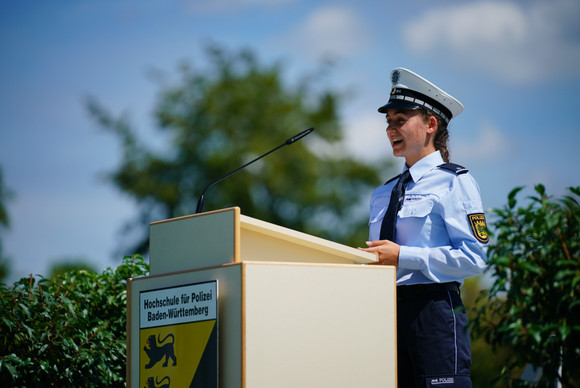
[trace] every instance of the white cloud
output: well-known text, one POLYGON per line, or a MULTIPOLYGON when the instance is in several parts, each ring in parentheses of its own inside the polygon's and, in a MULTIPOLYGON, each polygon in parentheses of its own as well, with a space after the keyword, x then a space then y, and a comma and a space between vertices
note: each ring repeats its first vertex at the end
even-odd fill
MULTIPOLYGON (((450 127, 450 151, 452 161, 466 165, 493 160, 499 160, 513 153, 513 145, 510 138, 493 124, 485 121, 469 133, 458 133, 464 129, 450 127)), ((386 125, 384 116, 373 112, 366 114, 355 115, 345 118, 345 137, 343 143, 346 152, 356 157, 369 161, 392 156, 392 150, 386 132, 386 125)), ((400 161, 398 157, 394 161, 400 161)))
POLYGON ((379 114, 375 112, 370 113, 348 118, 346 118, 345 129, 345 137, 343 142, 349 154, 368 161, 379 159, 392 154, 391 146, 390 146, 386 132, 386 124, 384 115, 379 114))
POLYGON ((306 20, 286 37, 281 43, 301 51, 310 56, 318 58, 329 56, 334 57, 351 56, 367 49, 370 40, 368 31, 363 21, 353 9, 340 6, 328 6, 314 11, 306 20))
POLYGON ((523 2, 519 3, 490 1, 466 4, 456 7, 439 8, 429 11, 406 25, 403 34, 404 39, 410 50, 418 55, 448 62, 512 82, 527 82, 536 78, 545 78, 547 73, 551 79, 560 72, 562 76, 579 75, 580 61, 580 28, 578 24, 578 18, 580 14, 580 3, 576 0, 557 0, 548 2, 540 1, 523 2))
POLYGON ((451 157, 454 160, 467 165, 471 162, 486 161, 499 158, 506 155, 512 149, 509 138, 491 123, 483 123, 478 129, 476 137, 468 141, 464 140, 453 141, 453 136, 452 134, 451 157))
MULTIPOLYGON (((501 159, 513 152, 513 145, 509 137, 501 131, 493 124, 488 121, 480 125, 473 131, 473 135, 456 133, 455 127, 450 128, 451 135, 450 140, 450 150, 452 161, 466 165, 471 165, 477 162, 487 162, 501 159)), ((392 156, 392 150, 386 134, 386 125, 384 115, 370 113, 345 118, 345 137, 343 143, 347 152, 351 155, 369 161, 392 156)))

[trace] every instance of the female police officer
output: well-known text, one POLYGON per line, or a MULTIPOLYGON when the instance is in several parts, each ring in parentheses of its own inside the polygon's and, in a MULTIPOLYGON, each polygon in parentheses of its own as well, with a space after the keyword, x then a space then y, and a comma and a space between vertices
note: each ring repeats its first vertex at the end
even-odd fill
POLYGON ((485 268, 487 235, 485 220, 478 185, 464 167, 449 163, 447 123, 464 109, 460 102, 427 80, 404 68, 396 68, 391 73, 392 87, 388 103, 379 108, 379 112, 386 114, 387 134, 395 156, 406 158, 403 173, 375 190, 371 197, 370 214, 370 240, 363 250, 376 253, 380 264, 397 266, 397 289, 398 377, 399 387, 429 387, 433 385, 447 387, 471 387, 469 372, 471 361, 470 341, 467 320, 459 292, 465 278, 481 274, 485 268))

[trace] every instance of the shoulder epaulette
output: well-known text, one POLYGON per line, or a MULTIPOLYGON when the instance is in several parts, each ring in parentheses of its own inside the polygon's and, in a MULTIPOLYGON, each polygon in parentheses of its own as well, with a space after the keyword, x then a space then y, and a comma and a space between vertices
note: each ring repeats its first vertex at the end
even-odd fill
POLYGON ((399 178, 399 176, 400 178, 402 174, 400 174, 390 179, 384 183, 385 185, 399 178))
POLYGON ((460 174, 467 173, 468 169, 460 165, 453 163, 445 163, 440 165, 437 167, 451 171, 458 175, 460 174))

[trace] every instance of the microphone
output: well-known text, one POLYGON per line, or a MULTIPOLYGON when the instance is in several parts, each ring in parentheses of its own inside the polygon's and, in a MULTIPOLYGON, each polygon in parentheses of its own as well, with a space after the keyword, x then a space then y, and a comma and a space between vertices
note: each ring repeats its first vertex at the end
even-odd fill
POLYGON ((297 141, 311 133, 314 129, 313 127, 303 131, 296 135, 286 140, 286 141, 275 148, 260 156, 254 159, 233 171, 222 177, 212 182, 205 187, 198 201, 196 210, 196 214, 201 213, 203 208, 205 191, 211 187, 237 172, 242 169, 264 157, 277 150, 287 145, 289 145, 297 141))

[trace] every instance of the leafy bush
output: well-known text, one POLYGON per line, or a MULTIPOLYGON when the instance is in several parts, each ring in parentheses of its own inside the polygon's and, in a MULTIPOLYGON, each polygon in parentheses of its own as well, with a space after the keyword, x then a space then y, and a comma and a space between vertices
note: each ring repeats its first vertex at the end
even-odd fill
POLYGON ((125 257, 121 265, 114 270, 109 268, 101 274, 93 273, 83 270, 70 271, 50 279, 23 278, 10 287, 0 283, 0 382, 13 387, 91 387, 97 386, 120 387, 125 385, 126 363, 126 307, 127 301, 126 282, 128 278, 146 275, 149 267, 140 255, 125 257))
POLYGON ((503 370, 502 379, 509 384, 519 386, 524 385, 514 377, 514 372, 529 364, 542 370, 541 386, 553 386, 559 380, 563 387, 580 387, 580 293, 580 187, 569 188, 571 194, 555 200, 548 196, 543 185, 537 185, 528 206, 516 208, 517 203, 516 196, 522 187, 515 188, 508 196, 508 206, 494 211, 498 219, 492 223, 495 238, 489 247, 489 270, 492 274, 493 284, 482 294, 488 301, 479 308, 477 317, 472 320, 474 334, 483 338, 492 345, 510 348, 513 355, 503 370))

